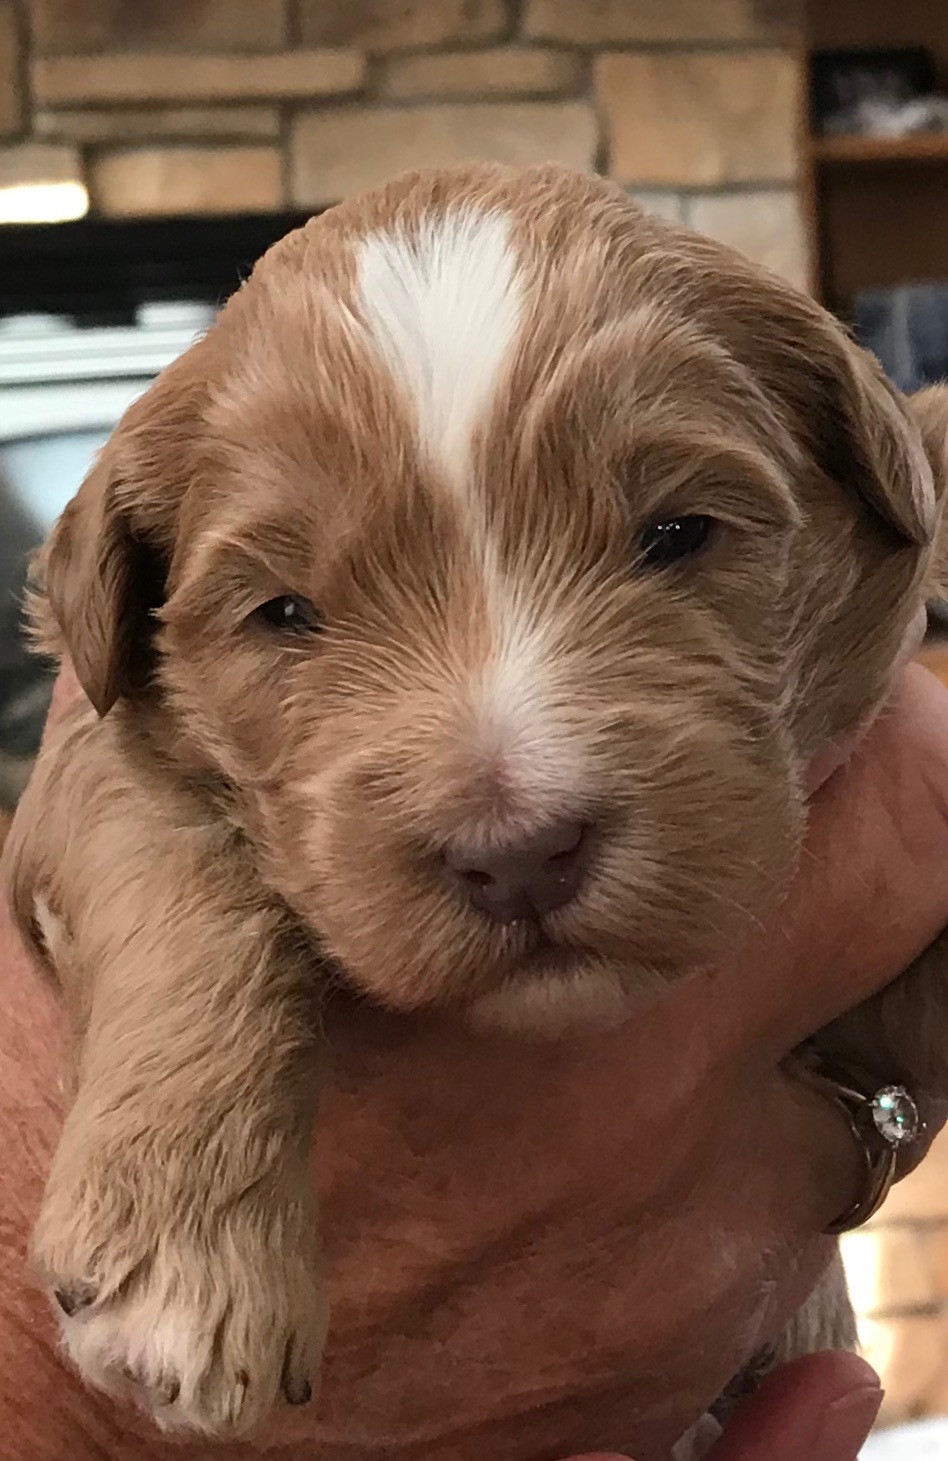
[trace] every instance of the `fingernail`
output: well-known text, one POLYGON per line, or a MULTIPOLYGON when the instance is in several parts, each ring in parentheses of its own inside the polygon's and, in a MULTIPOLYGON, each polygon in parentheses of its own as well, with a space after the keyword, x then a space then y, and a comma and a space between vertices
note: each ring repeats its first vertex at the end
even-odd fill
POLYGON ((877 1417, 885 1392, 877 1386, 867 1386, 854 1391, 831 1404, 819 1419, 815 1428, 815 1443, 811 1461, 856 1461, 859 1450, 868 1436, 877 1417))

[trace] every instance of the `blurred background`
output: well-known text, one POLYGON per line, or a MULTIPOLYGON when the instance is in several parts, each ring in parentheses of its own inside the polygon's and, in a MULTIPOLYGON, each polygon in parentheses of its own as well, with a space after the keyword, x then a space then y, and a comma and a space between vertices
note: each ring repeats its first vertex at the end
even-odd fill
MULTIPOLYGON (((407 167, 489 158, 517 164, 553 160, 609 174, 651 209, 725 241, 813 293, 848 321, 902 387, 913 388, 948 372, 948 6, 941 0, 406 0, 0 0, 0 817, 14 805, 36 748, 49 690, 47 671, 26 656, 18 620, 27 553, 45 534, 126 405, 199 332, 267 245, 310 213, 407 167)), ((884 1424, 948 1413, 948 1145, 920 1173, 898 1188, 875 1224, 846 1240, 846 1256, 868 1351, 887 1385, 884 1424)), ((916 1433, 910 1456, 948 1456, 948 1444, 916 1433)))

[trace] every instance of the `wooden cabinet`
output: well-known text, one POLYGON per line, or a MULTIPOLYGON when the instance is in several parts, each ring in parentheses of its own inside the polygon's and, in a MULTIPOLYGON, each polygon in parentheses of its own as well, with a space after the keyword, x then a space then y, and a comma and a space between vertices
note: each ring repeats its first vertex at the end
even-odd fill
MULTIPOLYGON (((801 183, 810 236, 813 290, 825 304, 848 317, 854 296, 862 289, 913 280, 948 280, 948 132, 893 138, 818 135, 806 96, 801 151, 801 183)), ((825 50, 925 46, 934 58, 939 89, 948 96, 948 3, 944 0, 805 0, 802 39, 804 65, 809 75, 813 52, 825 50)))

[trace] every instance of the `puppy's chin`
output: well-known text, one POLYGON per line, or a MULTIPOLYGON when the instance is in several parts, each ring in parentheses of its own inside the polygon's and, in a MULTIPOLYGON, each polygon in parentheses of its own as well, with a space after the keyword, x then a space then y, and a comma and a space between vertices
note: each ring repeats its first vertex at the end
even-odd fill
POLYGON ((545 1039, 590 1034, 619 1026, 656 991, 666 986, 666 981, 653 973, 639 969, 623 969, 592 954, 568 956, 552 950, 544 957, 538 957, 508 978, 502 986, 475 999, 465 1010, 465 1021, 476 1030, 545 1039))

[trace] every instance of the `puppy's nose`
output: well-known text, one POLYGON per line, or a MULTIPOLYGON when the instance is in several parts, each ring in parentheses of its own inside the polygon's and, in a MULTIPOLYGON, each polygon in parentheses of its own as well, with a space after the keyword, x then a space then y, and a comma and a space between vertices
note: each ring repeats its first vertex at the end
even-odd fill
POLYGON ((501 923, 537 918, 563 907, 576 896, 584 880, 589 861, 589 837, 587 828, 580 821, 562 820, 546 827, 529 839, 503 849, 472 855, 450 848, 444 854, 445 868, 451 879, 477 909, 501 923))

